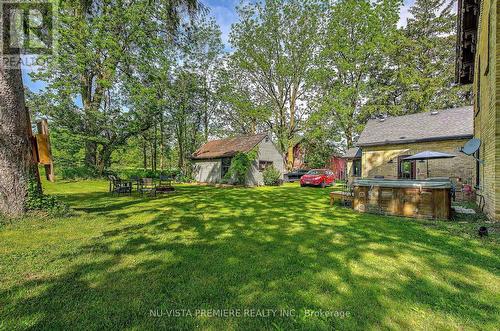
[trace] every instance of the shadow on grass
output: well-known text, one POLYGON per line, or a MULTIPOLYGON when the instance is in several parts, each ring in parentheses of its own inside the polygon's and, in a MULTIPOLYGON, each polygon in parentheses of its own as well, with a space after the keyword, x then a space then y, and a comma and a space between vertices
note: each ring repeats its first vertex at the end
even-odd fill
POLYGON ((98 193, 70 196, 67 200, 90 215, 100 215, 112 221, 127 221, 122 225, 102 229, 99 236, 69 252, 58 252, 57 259, 69 265, 63 273, 45 278, 25 281, 1 293, 0 297, 6 298, 6 326, 21 327, 24 323, 34 329, 103 328, 234 329, 351 329, 437 327, 463 327, 498 326, 498 307, 480 281, 480 274, 492 274, 498 282, 499 250, 494 246, 487 255, 479 252, 485 249, 477 242, 449 236, 417 222, 390 217, 357 214, 345 209, 328 207, 328 195, 326 190, 291 187, 253 190, 184 186, 173 196, 145 199, 134 197, 111 198, 107 195, 98 193), (194 313, 196 309, 287 309, 295 312, 290 316, 213 318, 197 316, 166 316, 173 309, 188 309, 194 313), (306 317, 303 309, 350 312, 350 317, 342 318, 330 316, 306 317), (161 310, 162 317, 150 317, 150 310, 161 310), (153 216, 145 220, 139 217, 145 214, 153 216))

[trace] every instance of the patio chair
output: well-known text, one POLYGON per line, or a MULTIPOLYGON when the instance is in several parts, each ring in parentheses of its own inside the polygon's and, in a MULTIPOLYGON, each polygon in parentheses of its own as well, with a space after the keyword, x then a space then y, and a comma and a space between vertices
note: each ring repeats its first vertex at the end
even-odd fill
POLYGON ((173 178, 170 176, 160 175, 159 179, 159 183, 156 188, 156 192, 163 193, 173 192, 175 190, 173 186, 172 185, 173 178))
POLYGON ((139 191, 141 193, 141 197, 142 196, 146 193, 150 195, 151 196, 156 196, 156 186, 152 178, 142 178, 140 182, 139 191))
POLYGON ((129 196, 132 192, 132 183, 128 181, 124 181, 122 180, 118 177, 113 175, 109 175, 108 177, 110 181, 109 188, 109 192, 113 194, 129 194, 129 196))
POLYGON ((130 180, 133 184, 135 184, 137 192, 138 190, 139 192, 140 182, 141 180, 139 176, 132 176, 131 175, 130 180))

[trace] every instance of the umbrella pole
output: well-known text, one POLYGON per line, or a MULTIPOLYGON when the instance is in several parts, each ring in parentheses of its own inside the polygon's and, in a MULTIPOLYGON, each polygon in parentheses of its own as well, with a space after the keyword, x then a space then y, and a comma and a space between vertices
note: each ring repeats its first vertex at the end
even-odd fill
POLYGON ((429 177, 429 161, 428 163, 429 160, 426 161, 427 165, 427 180, 429 177))

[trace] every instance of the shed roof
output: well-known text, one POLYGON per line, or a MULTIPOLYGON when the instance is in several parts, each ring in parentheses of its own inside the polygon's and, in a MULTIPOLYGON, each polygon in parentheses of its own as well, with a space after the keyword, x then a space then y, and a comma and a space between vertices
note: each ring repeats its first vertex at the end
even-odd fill
POLYGON ((264 133, 262 134, 257 134, 241 136, 218 140, 213 140, 206 143, 202 146, 192 155, 192 159, 210 159, 228 157, 232 157, 238 152, 247 152, 251 150, 265 138, 268 135, 264 133))
POLYGON ((343 158, 348 159, 353 159, 360 158, 362 157, 362 153, 361 148, 357 147, 352 147, 354 148, 349 148, 344 155, 343 158))
POLYGON ((372 146, 390 144, 457 139, 465 139, 473 137, 473 106, 464 107, 442 110, 434 114, 430 112, 420 113, 396 117, 389 117, 382 121, 377 119, 369 120, 365 128, 358 139, 357 146, 372 146))

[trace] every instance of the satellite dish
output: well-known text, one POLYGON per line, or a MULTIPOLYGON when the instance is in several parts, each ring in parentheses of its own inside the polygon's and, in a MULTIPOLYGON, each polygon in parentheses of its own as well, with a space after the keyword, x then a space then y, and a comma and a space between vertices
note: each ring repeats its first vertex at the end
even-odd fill
POLYGON ((481 144, 481 143, 480 139, 476 138, 473 138, 467 142, 461 150, 461 152, 462 152, 467 155, 473 155, 479 148, 481 144))

